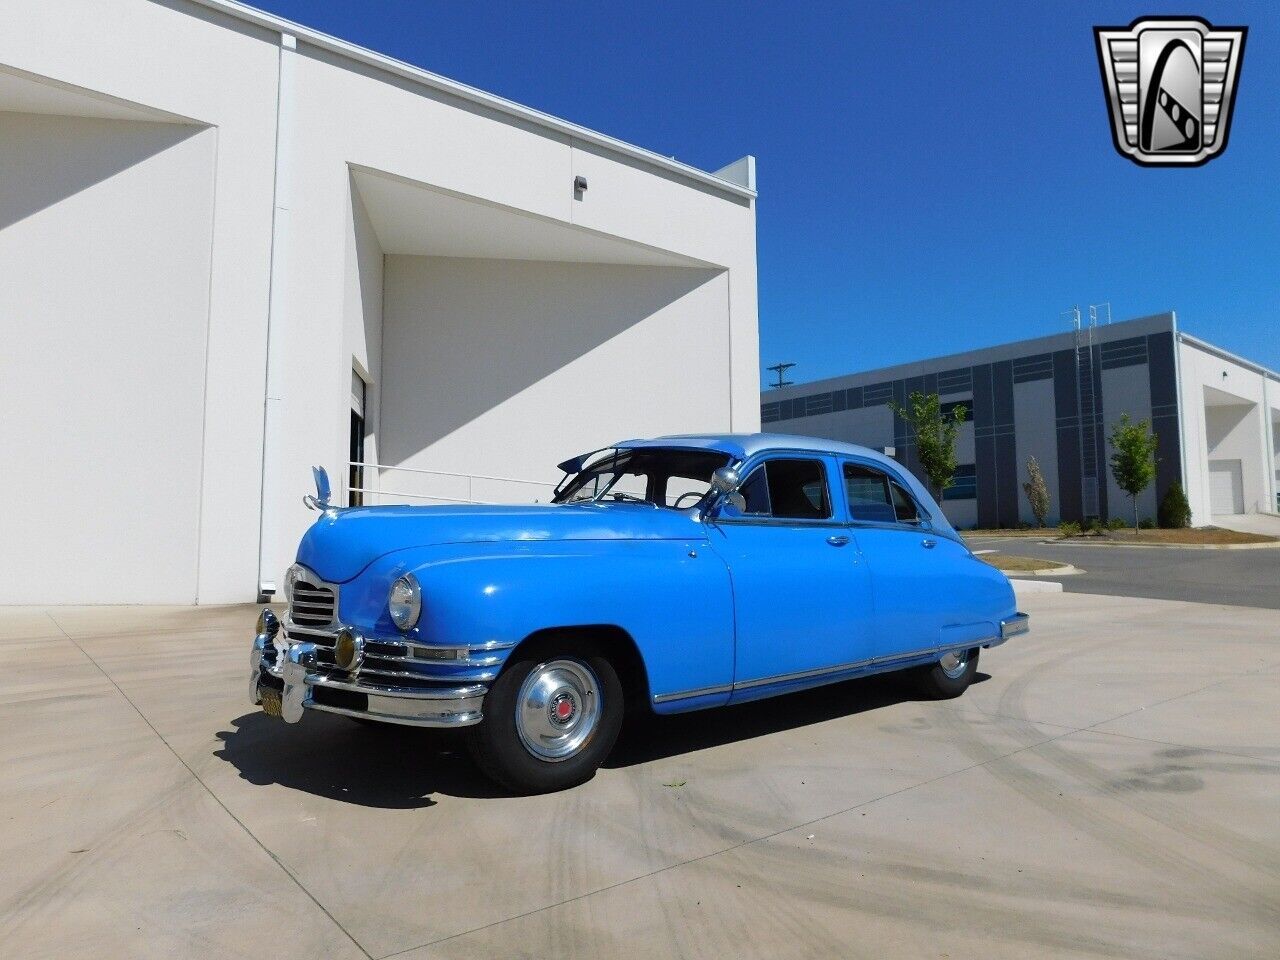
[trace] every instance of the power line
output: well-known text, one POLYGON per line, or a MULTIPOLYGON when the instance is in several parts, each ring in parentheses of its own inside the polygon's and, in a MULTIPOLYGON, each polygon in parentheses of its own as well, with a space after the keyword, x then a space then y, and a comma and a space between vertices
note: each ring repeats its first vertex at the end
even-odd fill
POLYGON ((784 362, 768 367, 767 369, 777 373, 777 382, 771 385, 774 390, 794 383, 784 378, 785 372, 798 364, 794 362, 784 362))

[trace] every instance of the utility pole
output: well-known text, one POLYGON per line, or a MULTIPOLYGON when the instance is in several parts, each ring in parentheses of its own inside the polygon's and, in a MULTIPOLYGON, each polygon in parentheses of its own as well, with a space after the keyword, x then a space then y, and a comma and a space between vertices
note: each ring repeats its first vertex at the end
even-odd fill
POLYGON ((784 379, 785 372, 798 364, 794 362, 784 362, 768 367, 767 369, 777 374, 777 382, 771 385, 772 388, 777 389, 788 385, 792 385, 794 382, 784 379))

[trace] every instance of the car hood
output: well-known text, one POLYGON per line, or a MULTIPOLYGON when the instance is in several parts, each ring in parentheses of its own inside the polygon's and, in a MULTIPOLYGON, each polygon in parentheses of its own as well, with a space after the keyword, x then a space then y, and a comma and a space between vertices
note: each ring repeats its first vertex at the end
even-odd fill
POLYGON ((703 537, 700 523, 689 513, 639 504, 594 504, 509 506, 379 506, 326 511, 303 536, 296 560, 330 583, 342 583, 356 576, 372 561, 391 552, 413 547, 444 544, 511 541, 594 540, 685 540, 703 537))

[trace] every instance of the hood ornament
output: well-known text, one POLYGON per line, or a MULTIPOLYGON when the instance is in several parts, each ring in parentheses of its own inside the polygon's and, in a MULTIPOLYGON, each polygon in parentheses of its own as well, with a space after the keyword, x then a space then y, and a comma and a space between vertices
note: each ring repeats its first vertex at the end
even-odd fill
POLYGON ((336 510, 331 501, 331 483, 326 469, 322 466, 313 466, 312 471, 316 489, 316 495, 304 495, 303 502, 310 509, 325 512, 336 510))

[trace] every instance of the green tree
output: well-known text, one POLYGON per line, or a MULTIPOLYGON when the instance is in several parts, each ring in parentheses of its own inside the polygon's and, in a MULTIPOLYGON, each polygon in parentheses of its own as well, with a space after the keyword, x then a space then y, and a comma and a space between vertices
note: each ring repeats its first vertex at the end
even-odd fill
POLYGON ((960 424, 964 422, 966 411, 965 406, 957 405, 944 415, 939 395, 914 392, 909 397, 909 407, 905 408, 894 402, 890 407, 913 428, 919 459, 926 475, 930 489, 936 499, 941 500, 942 492, 953 483, 956 466, 955 443, 960 424))
POLYGON ((1039 527, 1045 527, 1045 520, 1050 508, 1050 492, 1046 481, 1035 457, 1029 456, 1026 466, 1029 480, 1022 485, 1032 511, 1039 527))
POLYGON ((1137 500, 1139 494, 1149 486, 1155 477, 1155 456, 1158 440, 1150 431, 1150 422, 1145 419, 1134 423, 1126 412, 1115 425, 1109 439, 1113 451, 1110 460, 1112 475, 1120 489, 1130 496, 1133 510, 1135 536, 1139 527, 1137 500))

